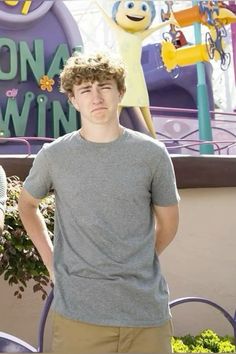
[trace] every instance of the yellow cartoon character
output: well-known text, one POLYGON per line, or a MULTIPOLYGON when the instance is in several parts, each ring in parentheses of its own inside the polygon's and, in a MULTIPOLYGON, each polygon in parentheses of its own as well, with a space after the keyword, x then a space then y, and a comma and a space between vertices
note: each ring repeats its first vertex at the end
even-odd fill
POLYGON ((142 45, 143 40, 154 32, 167 25, 177 23, 171 15, 170 20, 156 25, 151 28, 150 27, 155 17, 156 13, 154 1, 142 1, 138 0, 132 1, 123 0, 114 2, 112 10, 112 17, 108 16, 100 5, 97 0, 93 0, 98 6, 109 25, 115 33, 118 44, 119 51, 122 59, 126 67, 127 74, 126 83, 126 92, 120 105, 120 112, 123 107, 134 107, 137 111, 139 119, 143 122, 150 132, 153 137, 156 137, 155 131, 149 107, 149 98, 147 88, 141 63, 142 45))

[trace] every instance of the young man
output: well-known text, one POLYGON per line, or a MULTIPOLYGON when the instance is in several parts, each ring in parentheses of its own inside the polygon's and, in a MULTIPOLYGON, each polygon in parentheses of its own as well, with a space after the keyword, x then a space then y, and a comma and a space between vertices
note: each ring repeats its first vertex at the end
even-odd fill
POLYGON ((125 128, 119 124, 118 107, 125 91, 125 74, 123 65, 105 55, 95 54, 90 56, 78 55, 69 59, 61 74, 61 90, 66 93, 70 101, 81 114, 81 129, 59 138, 52 143, 44 146, 38 154, 22 191, 19 202, 20 215, 27 231, 41 255, 54 283, 54 292, 53 351, 84 353, 89 352, 158 352, 163 354, 171 352, 170 338, 172 334, 168 301, 168 289, 160 270, 158 256, 174 238, 178 223, 178 196, 172 164, 164 145, 149 137, 125 128), (52 189, 54 190, 56 201, 54 247, 49 239, 45 223, 38 209, 39 201, 52 189))
POLYGON ((1 236, 4 226, 4 220, 6 203, 7 195, 7 184, 6 175, 4 170, 1 165, 0 168, 0 234, 1 236))

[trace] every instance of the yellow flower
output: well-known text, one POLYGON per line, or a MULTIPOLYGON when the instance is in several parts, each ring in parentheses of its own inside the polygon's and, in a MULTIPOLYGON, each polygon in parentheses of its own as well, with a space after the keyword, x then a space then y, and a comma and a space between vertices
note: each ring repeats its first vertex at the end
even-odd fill
POLYGON ((39 82, 41 90, 47 90, 49 92, 53 91, 52 90, 52 85, 54 85, 55 81, 47 76, 48 75, 44 75, 44 77, 43 75, 39 82))

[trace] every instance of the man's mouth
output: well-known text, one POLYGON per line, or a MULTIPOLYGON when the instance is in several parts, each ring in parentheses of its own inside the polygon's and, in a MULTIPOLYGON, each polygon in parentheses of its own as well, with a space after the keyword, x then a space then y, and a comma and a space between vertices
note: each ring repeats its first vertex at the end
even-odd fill
POLYGON ((146 17, 142 16, 130 16, 126 15, 129 20, 137 22, 141 21, 146 17))
POLYGON ((99 108, 95 108, 91 111, 93 112, 100 111, 100 110, 104 110, 107 108, 103 107, 97 107, 99 108))

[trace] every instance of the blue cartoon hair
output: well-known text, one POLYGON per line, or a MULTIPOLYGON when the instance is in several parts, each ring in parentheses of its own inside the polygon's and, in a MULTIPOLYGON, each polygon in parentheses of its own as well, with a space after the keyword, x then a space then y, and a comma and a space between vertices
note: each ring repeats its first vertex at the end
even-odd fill
MULTIPOLYGON (((150 23, 147 28, 151 25, 156 15, 156 11, 155 7, 154 2, 153 0, 149 0, 147 1, 143 1, 146 2, 150 7, 151 15, 151 19, 150 23)), ((116 19, 116 15, 118 11, 118 9, 120 5, 121 1, 119 0, 120 1, 115 1, 115 2, 112 8, 112 19, 117 23, 116 19)))

